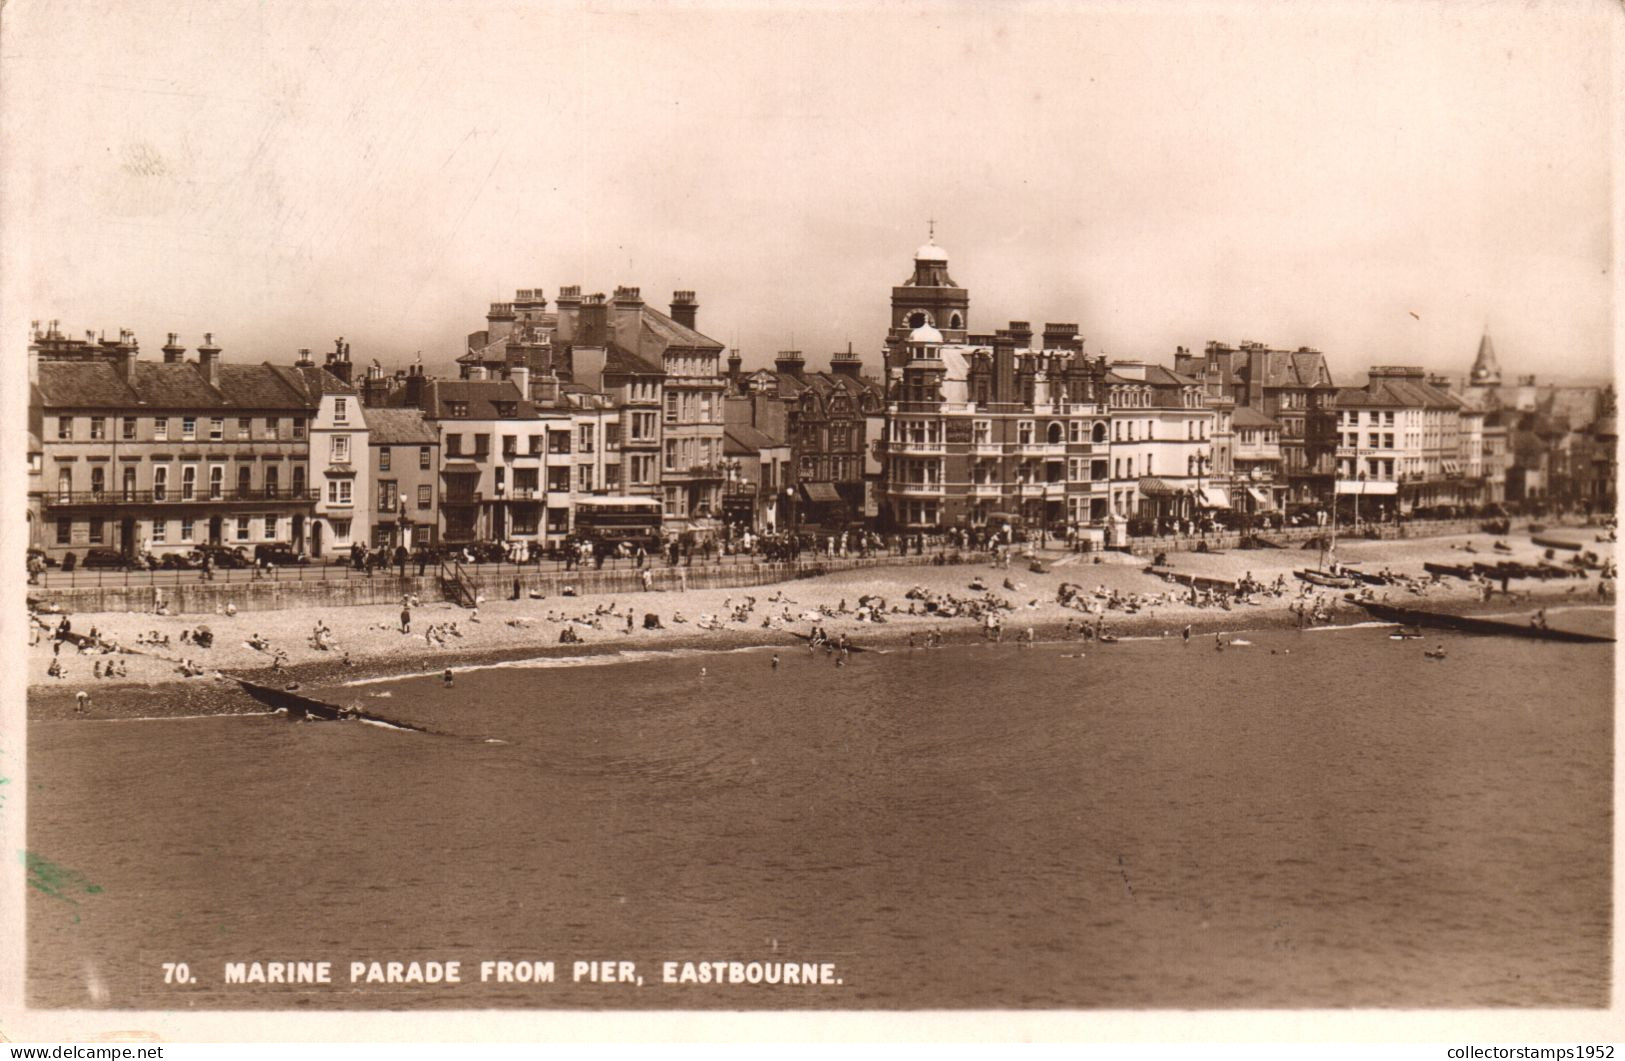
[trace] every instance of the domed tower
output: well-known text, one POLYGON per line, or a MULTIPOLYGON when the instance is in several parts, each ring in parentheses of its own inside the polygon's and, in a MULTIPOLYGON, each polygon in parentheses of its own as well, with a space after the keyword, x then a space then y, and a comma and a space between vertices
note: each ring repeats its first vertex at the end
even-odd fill
POLYGON ((1469 375, 1469 385, 1481 387, 1499 387, 1501 383, 1501 373, 1487 328, 1481 339, 1476 358, 1469 375))
POLYGON ((948 272, 948 257, 945 251, 930 240, 915 251, 913 275, 901 285, 892 288, 892 314, 887 347, 896 351, 917 328, 931 328, 940 332, 947 343, 965 343, 968 326, 968 293, 952 280, 948 272))

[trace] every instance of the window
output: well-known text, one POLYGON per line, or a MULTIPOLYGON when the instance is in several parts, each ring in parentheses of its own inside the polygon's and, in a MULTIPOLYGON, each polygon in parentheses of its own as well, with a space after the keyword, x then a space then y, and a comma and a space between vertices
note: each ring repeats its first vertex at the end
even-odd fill
POLYGON ((578 478, 577 476, 578 489, 582 491, 591 491, 593 483, 593 466, 589 464, 578 465, 578 478))
POLYGON ((93 440, 106 440, 106 421, 105 417, 97 416, 90 417, 90 438, 93 440))
POLYGON ((1380 441, 1380 435, 1376 432, 1370 432, 1368 437, 1370 448, 1378 448, 1380 441))
POLYGON ((421 446, 419 452, 419 470, 429 470, 431 467, 431 447, 427 446, 421 446))
POLYGON ((595 438, 594 424, 581 424, 578 431, 579 441, 579 453, 590 453, 594 452, 595 438))
POLYGON ((295 463, 292 468, 292 488, 295 499, 303 500, 306 492, 306 465, 295 463))
POLYGON ((1394 448, 1394 433, 1384 433, 1384 448, 1390 449, 1394 448))
POLYGON ((237 437, 240 439, 250 439, 252 430, 252 417, 239 417, 237 421, 237 437))
POLYGON ((380 480, 377 484, 377 510, 381 513, 394 513, 399 505, 398 480, 380 480))
POLYGON ((677 461, 678 445, 676 440, 668 439, 665 444, 663 468, 667 471, 673 471, 677 469, 677 461))
POLYGON ((350 479, 328 480, 327 500, 329 504, 342 505, 352 505, 352 483, 350 479))
POLYGON ((350 436, 336 434, 331 437, 331 462, 336 463, 348 463, 350 459, 350 436))
POLYGON ((334 398, 334 418, 336 423, 347 423, 347 398, 341 397, 334 398))
POLYGON ((378 456, 378 467, 380 471, 391 471, 391 449, 388 445, 379 447, 378 456))
POLYGON ((63 416, 58 418, 58 427, 57 436, 58 440, 72 440, 73 436, 73 421, 72 417, 63 416))
POLYGON ((686 492, 675 486, 668 486, 664 488, 663 505, 663 515, 668 518, 681 518, 687 516, 686 503, 686 492))
POLYGON ((192 416, 182 417, 182 436, 183 440, 196 440, 197 418, 192 416))
POLYGON ((449 415, 456 417, 466 417, 468 414, 468 401, 448 401, 448 405, 449 415))
POLYGON ((153 501, 167 501, 167 491, 169 467, 164 465, 158 465, 153 468, 153 501))
POLYGON ((103 544, 104 538, 104 520, 100 517, 91 517, 89 520, 89 531, 88 540, 90 544, 95 545, 103 544))
POLYGON ((513 418, 517 416, 517 403, 508 401, 499 401, 493 403, 496 409, 498 417, 503 418, 513 418))
POLYGON ((135 440, 137 431, 137 420, 135 417, 127 416, 122 418, 122 425, 121 436, 123 440, 135 440))
POLYGON ((150 542, 155 545, 165 544, 167 541, 167 531, 168 521, 163 519, 156 519, 151 522, 150 542))
POLYGON ((306 436, 306 418, 302 417, 294 417, 292 420, 292 437, 296 440, 304 439, 306 436))
POLYGON ((167 417, 158 417, 154 419, 154 439, 158 441, 168 441, 168 427, 169 421, 167 417))
POLYGON ((72 520, 66 516, 57 518, 56 527, 56 543, 60 545, 67 545, 72 543, 72 520))
POLYGON ((1018 421, 1018 444, 1023 445, 1031 445, 1034 441, 1034 432, 1035 426, 1033 421, 1027 420, 1018 421))
POLYGON ((459 433, 448 433, 445 437, 446 453, 448 457, 456 458, 462 456, 462 435, 459 433))
POLYGON ((677 422, 678 416, 678 394, 669 392, 665 396, 665 400, 664 421, 669 424, 677 422))
POLYGON ((615 450, 619 449, 621 437, 620 432, 620 424, 611 422, 604 425, 604 441, 606 450, 615 450))
POLYGON ((223 495, 224 467, 220 465, 212 465, 209 469, 209 499, 218 501, 223 495))
POLYGON ((277 518, 274 514, 263 515, 263 537, 267 540, 274 541, 277 537, 277 518))
POLYGON ((279 465, 271 464, 264 468, 264 482, 265 496, 274 499, 277 495, 279 487, 279 465))
POLYGON ((238 516, 235 522, 235 538, 239 541, 249 541, 251 517, 244 515, 238 516))
POLYGON ((132 465, 126 465, 122 472, 122 496, 125 501, 135 501, 137 475, 136 468, 132 465))
POLYGON ((329 521, 333 531, 334 538, 339 541, 345 541, 350 537, 352 520, 348 519, 333 519, 329 521))
POLYGON ((657 427, 656 420, 656 413, 649 411, 636 411, 632 413, 631 430, 631 438, 636 441, 653 441, 656 436, 657 427))
POLYGON ((1384 422, 1385 426, 1393 426, 1395 423, 1395 413, 1392 411, 1385 411, 1384 416, 1384 422))
POLYGON ((279 436, 280 422, 279 417, 266 417, 265 424, 265 438, 275 439, 279 436))
POLYGON ((64 466, 59 468, 58 477, 58 496, 60 501, 65 502, 71 501, 72 487, 72 471, 71 467, 64 466))
POLYGON ((105 490, 105 479, 106 473, 104 467, 99 465, 91 467, 91 491, 93 495, 101 495, 105 490))
POLYGON ((432 499, 431 486, 426 484, 418 485, 417 496, 417 507, 420 509, 427 509, 431 507, 432 499))
POLYGON ((237 483, 237 495, 239 499, 248 497, 252 490, 252 467, 245 464, 238 466, 237 483))
POLYGON ((631 458, 630 474, 632 483, 640 485, 648 485, 655 483, 655 469, 653 456, 648 454, 633 454, 631 458))
POLYGON ((504 435, 502 438, 502 451, 504 458, 512 458, 518 455, 518 436, 514 435, 504 435))
POLYGON ((195 540, 195 526, 193 518, 183 518, 180 522, 180 540, 184 542, 190 542, 195 540))
POLYGON ((209 439, 212 441, 219 441, 224 439, 224 417, 214 417, 210 419, 210 428, 209 439))

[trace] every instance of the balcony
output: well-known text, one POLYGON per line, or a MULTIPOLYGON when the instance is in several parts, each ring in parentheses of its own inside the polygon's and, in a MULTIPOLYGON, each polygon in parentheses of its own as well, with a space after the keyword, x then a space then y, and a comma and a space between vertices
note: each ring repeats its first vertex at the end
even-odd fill
POLYGON ((253 502, 309 502, 319 500, 319 490, 277 490, 267 489, 231 490, 223 489, 212 495, 208 490, 195 490, 191 496, 183 498, 181 488, 171 487, 162 491, 147 490, 59 491, 47 493, 43 500, 47 508, 58 507, 144 504, 181 505, 246 503, 253 502))
POLYGON ((1066 443, 1043 443, 1033 442, 1017 444, 1016 449, 1017 455, 1027 457, 1062 457, 1066 455, 1066 443))
POLYGON ((476 491, 464 493, 463 492, 446 494, 441 497, 441 507, 454 507, 480 504, 483 499, 483 492, 476 491))
POLYGON ((973 442, 970 447, 970 454, 977 456, 1001 457, 1004 453, 1004 447, 1002 443, 988 441, 973 442))
POLYGON ((721 463, 699 463, 690 465, 685 468, 666 468, 663 473, 663 478, 669 480, 720 480, 726 477, 725 469, 721 463))
POLYGON ((1005 487, 1001 484, 996 482, 971 483, 968 491, 969 496, 977 498, 998 498, 1003 496, 1005 487))
POLYGON ((894 495, 907 496, 928 496, 941 497, 947 492, 943 483, 906 483, 894 482, 887 485, 887 491, 894 495))
POLYGON ((931 442, 894 440, 889 443, 889 454, 903 456, 935 456, 944 454, 946 450, 945 444, 941 442, 931 442))

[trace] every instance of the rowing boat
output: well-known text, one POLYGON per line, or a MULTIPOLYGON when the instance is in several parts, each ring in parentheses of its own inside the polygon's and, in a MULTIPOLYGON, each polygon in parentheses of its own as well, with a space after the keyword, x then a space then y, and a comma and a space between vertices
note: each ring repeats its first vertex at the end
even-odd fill
POLYGON ((351 720, 371 721, 402 729, 427 732, 420 727, 375 715, 358 709, 348 709, 285 689, 279 689, 240 678, 232 678, 254 699, 276 710, 286 712, 290 719, 315 719, 328 721, 351 720))
POLYGON ((1579 551, 1582 547, 1581 543, 1543 535, 1532 535, 1531 540, 1535 545, 1545 548, 1550 548, 1574 551, 1579 551))

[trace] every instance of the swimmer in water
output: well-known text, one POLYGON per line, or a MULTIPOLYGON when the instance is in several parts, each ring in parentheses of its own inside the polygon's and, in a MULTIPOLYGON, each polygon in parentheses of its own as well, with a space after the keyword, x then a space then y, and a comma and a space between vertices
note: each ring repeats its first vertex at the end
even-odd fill
POLYGON ((707 668, 702 666, 700 673, 700 677, 703 678, 707 677, 708 673, 707 668))
POLYGON ((1189 623, 1184 627, 1182 636, 1185 643, 1189 642, 1191 637, 1192 627, 1189 623))
POLYGON ((90 703, 90 697, 87 691, 81 690, 76 693, 76 711, 80 713, 87 711, 90 703))
POLYGON ((1225 646, 1225 642, 1220 634, 1216 633, 1215 636, 1215 651, 1222 651, 1225 646))
POLYGON ((778 669, 780 664, 780 656, 776 653, 772 655, 771 665, 774 670, 778 669))

